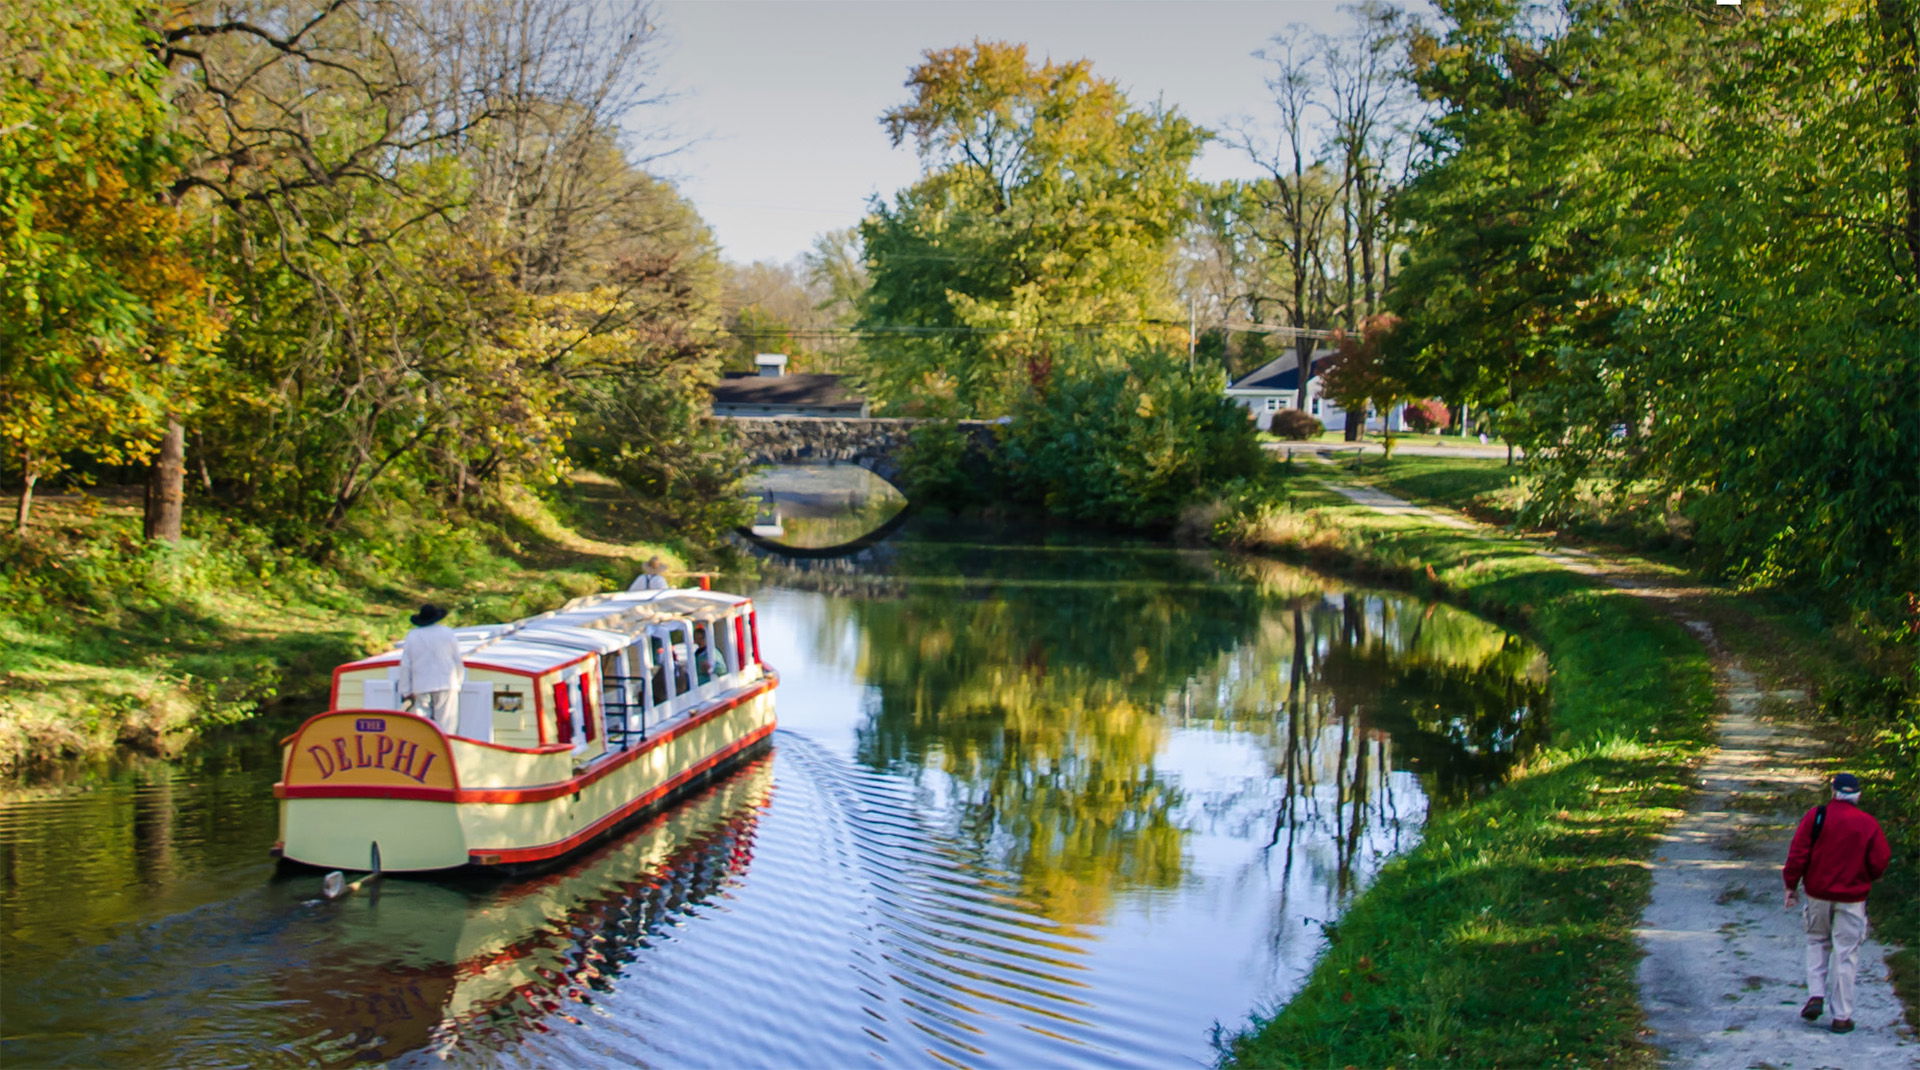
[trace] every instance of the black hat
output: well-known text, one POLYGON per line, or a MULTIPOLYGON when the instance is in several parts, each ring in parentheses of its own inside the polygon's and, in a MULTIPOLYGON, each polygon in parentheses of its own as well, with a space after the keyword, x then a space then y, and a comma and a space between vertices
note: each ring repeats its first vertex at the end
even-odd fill
POLYGON ((1839 773, 1833 777, 1831 784, 1834 792, 1848 794, 1858 794, 1861 790, 1860 782, 1855 775, 1848 773, 1839 773))
POLYGON ((413 625, 417 627, 423 627, 431 625, 443 619, 448 613, 447 609, 431 603, 423 604, 418 612, 412 615, 410 619, 413 625))

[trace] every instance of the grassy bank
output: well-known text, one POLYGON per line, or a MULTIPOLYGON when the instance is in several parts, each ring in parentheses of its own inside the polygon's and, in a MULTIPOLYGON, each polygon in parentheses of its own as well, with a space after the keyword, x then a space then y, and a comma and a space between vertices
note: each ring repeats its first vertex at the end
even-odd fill
POLYGON ((1498 791, 1432 818, 1419 847, 1391 864, 1329 933, 1329 948, 1307 984, 1278 1014, 1232 1044, 1233 1061, 1244 1066, 1641 1065, 1654 1060, 1636 1034, 1641 1020, 1633 978, 1639 953, 1632 933, 1648 893, 1651 838, 1676 816, 1688 797, 1688 769, 1708 743, 1714 701, 1707 656, 1681 627, 1635 598, 1553 565, 1520 540, 1448 529, 1416 518, 1385 517, 1308 486, 1288 509, 1270 510, 1236 532, 1242 546, 1313 558, 1432 590, 1490 615, 1522 625, 1547 649, 1553 661, 1551 738, 1498 791))
MULTIPOLYGON (((1804 693, 1805 702, 1762 709, 1763 714, 1787 719, 1796 730, 1810 730, 1826 744, 1828 772, 1851 771, 1861 776, 1869 791, 1867 805, 1885 827, 1899 860, 1876 886, 1873 912, 1875 929, 1887 935, 1920 933, 1920 746, 1920 618, 1909 622, 1906 635, 1870 634, 1831 598, 1792 591, 1744 591, 1709 585, 1688 602, 1687 612, 1712 624, 1720 642, 1774 693, 1804 693)), ((1517 469, 1478 459, 1406 457, 1339 471, 1339 479, 1376 487, 1423 504, 1438 505, 1493 523, 1514 524, 1525 490, 1517 469)), ((1673 569, 1686 560, 1684 540, 1674 538, 1671 524, 1652 503, 1642 502, 1642 516, 1630 515, 1631 500, 1596 507, 1573 531, 1608 545, 1631 545, 1673 569)), ((1911 1022, 1920 1019, 1920 941, 1910 940, 1890 955, 1891 974, 1911 1022)), ((1823 800, 1810 785, 1772 801, 1794 814, 1823 800)))
MULTIPOLYGON (((1320 477, 1362 484, 1492 521, 1512 523, 1523 492, 1511 469, 1482 460, 1409 457, 1352 468, 1306 470, 1290 508, 1243 510, 1238 539, 1252 546, 1311 557, 1437 590, 1493 615, 1524 622, 1554 661, 1554 741, 1495 795, 1435 820, 1422 847, 1394 865, 1341 923, 1327 956, 1300 997, 1234 1048, 1244 1065, 1537 1065, 1557 1062, 1631 1064, 1648 1060, 1635 1034, 1632 928, 1645 898, 1647 838, 1681 801, 1681 770, 1703 745, 1710 702, 1703 651, 1642 601, 1557 569, 1517 540, 1443 528, 1415 518, 1387 518, 1325 490, 1320 477)), ((1686 605, 1772 690, 1802 691, 1809 701, 1793 708, 1771 704, 1761 712, 1811 726, 1831 747, 1830 769, 1859 772, 1899 857, 1910 859, 1920 838, 1920 716, 1915 715, 1912 647, 1864 636, 1851 622, 1804 597, 1707 586, 1686 605)), ((1920 931, 1920 866, 1898 862, 1874 890, 1875 928, 1884 936, 1920 931)), ((1909 1019, 1920 1017, 1920 954, 1906 946, 1889 958, 1909 1019)), ((1671 543, 1663 560, 1629 559, 1637 569, 1692 586, 1671 543)), ((1819 800, 1812 783, 1773 802, 1792 813, 1819 800)), ((1637 527, 1631 519, 1598 527, 1620 537, 1637 527)))
POLYGON ((609 541, 619 529, 619 503, 605 481, 583 475, 550 502, 517 495, 487 518, 418 516, 391 509, 323 564, 277 550, 260 532, 215 516, 198 515, 179 545, 141 543, 138 494, 67 495, 42 500, 26 537, 0 537, 0 769, 19 769, 126 749, 160 754, 175 749, 204 727, 261 716, 278 699, 299 700, 286 716, 310 711, 304 703, 321 700, 333 665, 384 648, 406 631, 406 614, 428 599, 450 606, 455 623, 510 619, 630 579, 638 563, 656 551, 680 561, 671 548, 609 541))

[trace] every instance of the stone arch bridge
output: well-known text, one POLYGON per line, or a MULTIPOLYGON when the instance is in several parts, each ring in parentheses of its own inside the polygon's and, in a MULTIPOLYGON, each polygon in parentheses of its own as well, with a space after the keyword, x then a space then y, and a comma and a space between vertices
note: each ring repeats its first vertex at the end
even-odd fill
MULTIPOLYGON (((918 419, 791 416, 715 416, 730 426, 745 450, 749 465, 848 463, 860 465, 899 488, 904 450, 916 428, 936 421, 918 419)), ((984 459, 997 445, 993 421, 965 420, 956 423, 968 440, 970 452, 984 459)))

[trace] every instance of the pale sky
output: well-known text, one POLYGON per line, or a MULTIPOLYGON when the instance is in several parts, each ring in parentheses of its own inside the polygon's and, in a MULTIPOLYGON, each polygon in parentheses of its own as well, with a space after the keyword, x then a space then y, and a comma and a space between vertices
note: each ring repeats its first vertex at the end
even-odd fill
MULTIPOLYGON (((918 177, 918 161, 910 148, 891 149, 877 117, 907 98, 903 82, 923 51, 983 39, 1025 42, 1034 58, 1090 59, 1094 73, 1118 82, 1136 105, 1160 100, 1214 130, 1234 115, 1269 116, 1264 62, 1249 55, 1293 22, 1333 33, 1349 21, 1334 0, 667 0, 654 6, 666 42, 659 56, 661 84, 679 97, 663 108, 637 116, 636 123, 666 122, 695 143, 653 166, 676 183, 714 230, 728 260, 789 260, 808 248, 818 233, 858 222, 872 193, 888 197, 918 177)), ((1197 178, 1251 177, 1252 166, 1224 145, 1210 144, 1196 164, 1197 178)))

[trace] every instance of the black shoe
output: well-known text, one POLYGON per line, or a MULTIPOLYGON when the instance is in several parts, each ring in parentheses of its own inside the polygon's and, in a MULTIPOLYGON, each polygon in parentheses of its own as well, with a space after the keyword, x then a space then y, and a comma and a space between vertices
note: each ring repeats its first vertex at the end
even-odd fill
POLYGON ((1809 1021, 1817 1020, 1824 1013, 1824 997, 1812 997, 1805 1004, 1800 1013, 1801 1017, 1809 1021))
POLYGON ((1840 1034, 1851 1032, 1854 1028, 1854 1022, 1850 1019, 1835 1019, 1831 1022, 1830 1029, 1833 1033, 1840 1034))

